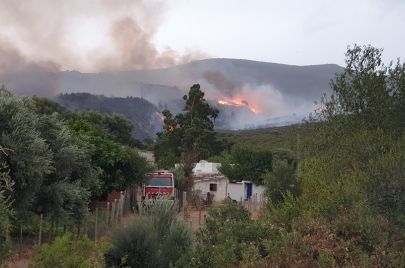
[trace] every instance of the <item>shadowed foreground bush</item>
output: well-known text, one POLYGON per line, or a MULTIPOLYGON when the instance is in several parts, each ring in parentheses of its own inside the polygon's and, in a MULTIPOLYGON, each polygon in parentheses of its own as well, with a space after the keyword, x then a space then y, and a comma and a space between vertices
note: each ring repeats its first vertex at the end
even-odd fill
POLYGON ((118 231, 113 235, 112 242, 112 247, 105 255, 105 262, 107 267, 169 267, 175 264, 177 260, 191 248, 192 242, 192 234, 190 229, 181 222, 176 219, 176 207, 174 202, 165 200, 155 200, 144 207, 139 218, 129 226, 118 231))

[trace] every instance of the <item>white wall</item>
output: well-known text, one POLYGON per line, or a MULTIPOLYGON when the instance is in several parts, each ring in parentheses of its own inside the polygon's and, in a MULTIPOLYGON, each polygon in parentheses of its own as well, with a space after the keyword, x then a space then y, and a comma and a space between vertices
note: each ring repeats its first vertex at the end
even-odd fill
POLYGON ((261 185, 257 185, 253 184, 253 189, 252 194, 254 194, 252 195, 257 194, 258 198, 262 193, 264 196, 265 190, 265 186, 261 185))
MULTIPOLYGON (((243 182, 233 183, 229 183, 228 186, 228 193, 230 198, 237 201, 240 201, 241 197, 244 201, 245 200, 247 196, 247 188, 246 183, 251 183, 248 181, 241 181, 243 182)), ((259 199, 260 194, 264 194, 265 188, 265 186, 252 184, 252 195, 253 197, 256 193, 259 199)))
POLYGON ((227 195, 228 181, 228 179, 224 178, 220 178, 222 179, 202 180, 195 180, 194 183, 194 191, 199 190, 200 190, 202 195, 205 200, 207 193, 208 192, 209 192, 214 195, 214 199, 213 200, 217 202, 225 199, 227 195), (217 184, 217 191, 210 191, 210 184, 217 184))
POLYGON ((229 183, 228 186, 228 193, 230 198, 234 200, 239 201, 242 199, 240 198, 244 199, 245 192, 244 189, 244 185, 241 181, 240 183, 229 183))

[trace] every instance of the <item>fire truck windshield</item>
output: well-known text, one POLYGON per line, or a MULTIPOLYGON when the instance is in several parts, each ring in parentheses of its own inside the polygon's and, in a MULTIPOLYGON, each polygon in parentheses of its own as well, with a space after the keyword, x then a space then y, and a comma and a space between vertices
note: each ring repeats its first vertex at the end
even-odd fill
POLYGON ((148 186, 157 187, 172 187, 172 179, 170 178, 150 178, 148 182, 148 186))

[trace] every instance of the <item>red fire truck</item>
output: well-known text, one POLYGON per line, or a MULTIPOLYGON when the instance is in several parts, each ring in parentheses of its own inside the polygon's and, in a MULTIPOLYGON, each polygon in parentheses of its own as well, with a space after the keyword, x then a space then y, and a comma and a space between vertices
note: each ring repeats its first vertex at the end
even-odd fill
POLYGON ((157 171, 159 172, 146 173, 147 181, 144 187, 143 197, 148 199, 152 199, 158 197, 164 197, 170 199, 175 199, 175 190, 174 177, 173 173, 165 171, 157 171))

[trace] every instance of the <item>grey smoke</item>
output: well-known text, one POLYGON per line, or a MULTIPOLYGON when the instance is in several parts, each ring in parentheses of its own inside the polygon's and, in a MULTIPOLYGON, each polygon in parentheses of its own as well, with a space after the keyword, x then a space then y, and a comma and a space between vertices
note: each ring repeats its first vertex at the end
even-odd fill
POLYGON ((21 95, 35 95, 43 97, 47 97, 54 96, 60 93, 57 80, 57 73, 59 70, 59 66, 53 62, 39 62, 31 61, 20 53, 20 52, 10 45, 4 42, 0 42, 0 82, 15 93, 21 95))
POLYGON ((44 96, 53 95, 58 92, 56 77, 59 70, 77 70, 86 72, 115 71, 125 71, 139 69, 150 69, 167 67, 188 62, 206 56, 202 53, 192 51, 183 54, 175 51, 169 47, 159 50, 152 41, 162 21, 166 8, 164 0, 119 0, 115 1, 105 0, 81 0, 59 1, 49 0, 27 1, 1 0, 0 5, 0 72, 0 82, 18 94, 34 94, 44 96), (105 42, 85 51, 81 47, 79 43, 89 41, 95 43, 91 39, 95 33, 103 37, 105 42), (87 22, 94 26, 100 33, 92 31, 82 32, 80 36, 74 35, 85 28, 87 22))
POLYGON ((241 88, 243 84, 237 81, 229 79, 221 72, 217 71, 207 71, 203 74, 203 78, 209 83, 217 89, 221 90, 221 92, 230 96, 233 94, 235 89, 240 88, 241 88))

